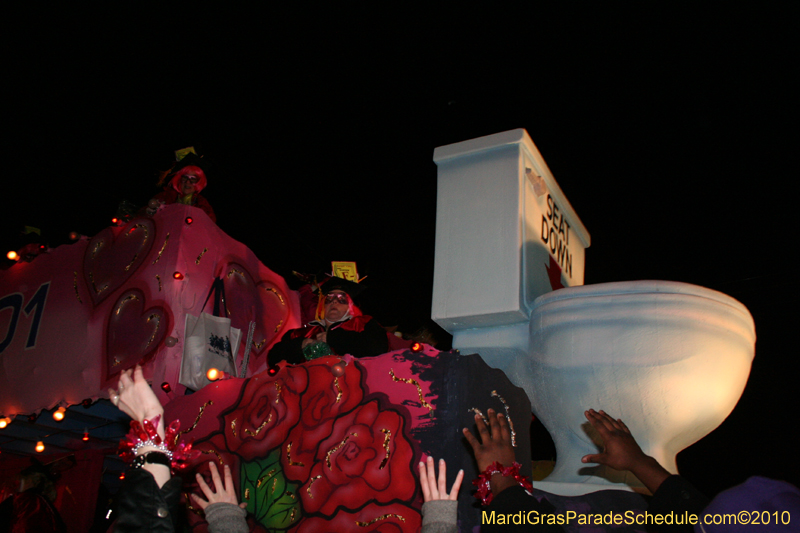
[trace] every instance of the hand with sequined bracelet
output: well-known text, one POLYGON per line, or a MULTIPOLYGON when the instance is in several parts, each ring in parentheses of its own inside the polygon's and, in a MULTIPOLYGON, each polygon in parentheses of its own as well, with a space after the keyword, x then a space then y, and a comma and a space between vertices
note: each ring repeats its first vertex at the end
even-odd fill
MULTIPOLYGON (((465 427, 463 432, 474 453, 478 468, 482 472, 473 483, 477 488, 476 496, 486 508, 487 512, 503 514, 523 512, 527 515, 529 511, 541 514, 551 514, 555 512, 553 505, 544 498, 539 499, 533 496, 533 488, 529 479, 520 473, 520 464, 516 462, 511 430, 507 417, 502 414, 498 414, 492 409, 487 409, 486 420, 479 414, 474 418, 480 440, 465 427)), ((486 522, 481 527, 482 533, 507 533, 519 531, 543 533, 563 533, 564 529, 558 524, 540 524, 532 527, 531 524, 503 524, 486 522)))
POLYGON ((478 496, 484 505, 490 503, 495 496, 510 487, 520 485, 529 490, 530 486, 530 481, 519 473, 519 465, 516 461, 511 435, 511 431, 506 415, 498 414, 492 409, 488 409, 486 417, 488 425, 480 414, 475 414, 475 421, 480 440, 471 433, 468 428, 463 428, 463 433, 472 448, 480 473, 478 488, 478 496))

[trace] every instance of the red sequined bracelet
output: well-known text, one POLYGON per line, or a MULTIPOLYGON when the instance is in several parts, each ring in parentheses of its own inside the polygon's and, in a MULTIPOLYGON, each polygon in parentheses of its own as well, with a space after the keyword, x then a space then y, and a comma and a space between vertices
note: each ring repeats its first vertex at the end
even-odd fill
POLYGON ((492 475, 499 473, 503 476, 513 476, 517 483, 530 493, 533 487, 529 479, 519 473, 521 465, 515 461, 510 467, 504 467, 499 462, 495 461, 486 468, 483 473, 479 474, 478 479, 473 481, 473 485, 477 486, 476 498, 480 500, 482 505, 487 505, 491 503, 494 496, 491 490, 490 482, 492 475))
POLYGON ((176 471, 182 469, 192 460, 199 456, 201 452, 197 450, 192 450, 192 444, 178 443, 180 423, 178 419, 171 423, 166 430, 164 440, 158 434, 157 429, 161 414, 150 420, 144 420, 142 424, 135 420, 130 423, 131 431, 121 440, 118 454, 127 462, 133 461, 141 447, 149 446, 153 447, 167 455, 170 460, 172 470, 176 471))

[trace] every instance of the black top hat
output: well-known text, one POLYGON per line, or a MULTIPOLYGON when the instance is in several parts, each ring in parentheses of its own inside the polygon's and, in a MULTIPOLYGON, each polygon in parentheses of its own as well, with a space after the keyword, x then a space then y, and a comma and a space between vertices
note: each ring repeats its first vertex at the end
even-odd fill
POLYGON ((322 293, 326 295, 335 290, 343 291, 351 297, 356 297, 367 288, 362 285, 339 277, 331 277, 322 284, 321 287, 322 293))

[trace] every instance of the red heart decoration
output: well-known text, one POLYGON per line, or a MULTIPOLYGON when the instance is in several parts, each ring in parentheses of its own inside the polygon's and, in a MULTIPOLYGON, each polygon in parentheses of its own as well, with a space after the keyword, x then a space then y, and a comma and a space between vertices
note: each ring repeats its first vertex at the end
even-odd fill
POLYGON ((154 220, 147 218, 132 219, 124 228, 106 228, 91 239, 84 256, 83 267, 84 278, 95 306, 104 300, 127 281, 146 260, 156 236, 154 220))
POLYGON ((144 294, 139 289, 130 289, 121 294, 111 309, 107 327, 106 344, 106 373, 107 379, 121 371, 133 367, 137 362, 148 360, 154 356, 158 347, 170 331, 169 314, 162 306, 155 306, 145 309, 146 302, 144 294))
POLYGON ((250 321, 255 321, 256 325, 253 340, 255 357, 251 357, 251 363, 255 363, 275 338, 284 333, 290 310, 288 297, 278 285, 267 280, 255 281, 248 269, 239 263, 231 262, 220 273, 224 283, 227 309, 233 311, 230 315, 232 327, 242 329, 243 341, 245 341, 250 321))

